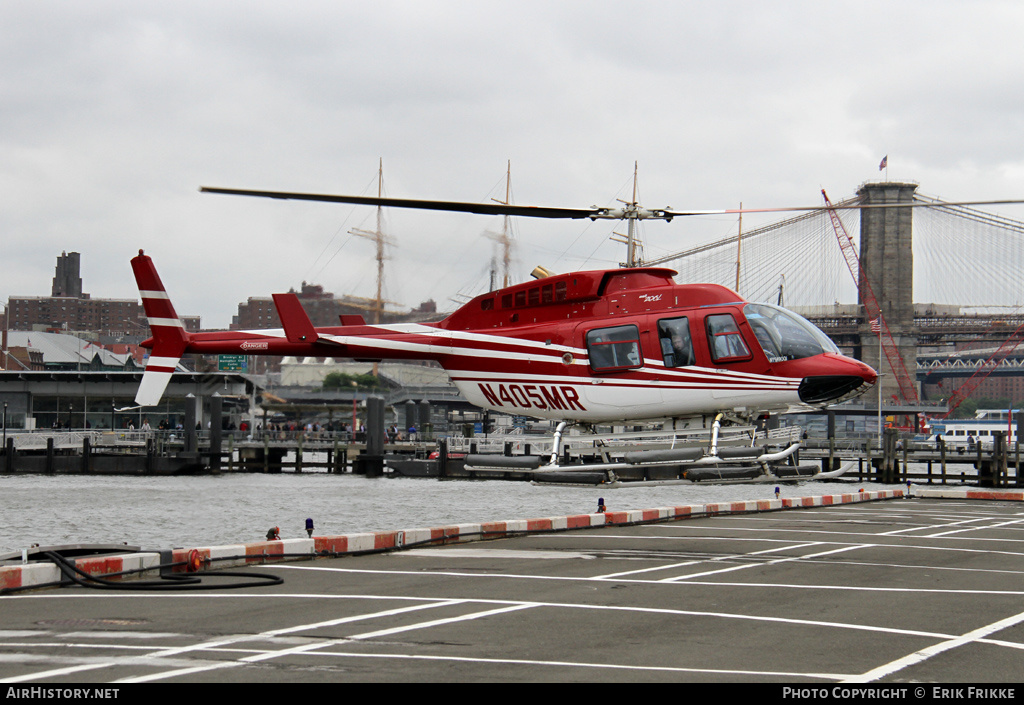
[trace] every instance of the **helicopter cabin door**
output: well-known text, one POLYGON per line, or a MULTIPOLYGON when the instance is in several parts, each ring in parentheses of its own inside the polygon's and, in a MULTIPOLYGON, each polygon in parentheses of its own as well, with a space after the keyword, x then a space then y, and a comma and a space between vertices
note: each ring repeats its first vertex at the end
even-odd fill
POLYGON ((584 394, 591 409, 604 411, 624 417, 640 415, 646 412, 648 407, 662 403, 662 394, 656 383, 649 379, 649 375, 645 368, 647 358, 660 358, 660 354, 654 346, 651 337, 643 328, 646 320, 641 319, 636 321, 616 321, 613 325, 594 323, 584 324, 577 329, 588 355, 589 384, 585 387, 584 394))
MULTIPOLYGON (((739 311, 726 309, 712 312, 705 315, 702 328, 707 344, 712 369, 724 375, 733 372, 753 372, 756 365, 754 351, 761 352, 759 348, 752 347, 756 342, 745 319, 739 311)), ((750 392, 745 385, 730 384, 715 385, 712 389, 713 398, 726 401, 743 397, 750 398, 750 392)))
POLYGON ((697 364, 691 331, 690 317, 683 315, 674 315, 670 317, 650 317, 649 329, 657 342, 662 363, 668 369, 692 366, 697 364))

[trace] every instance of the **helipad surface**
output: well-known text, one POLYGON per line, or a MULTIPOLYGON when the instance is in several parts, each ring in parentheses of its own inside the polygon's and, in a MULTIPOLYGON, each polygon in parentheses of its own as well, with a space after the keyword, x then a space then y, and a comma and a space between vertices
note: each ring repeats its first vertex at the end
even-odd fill
POLYGON ((278 586, 181 592, 102 591, 73 587, 0 597, 0 682, 33 684, 158 682, 485 681, 702 681, 819 684, 916 681, 989 683, 1019 681, 1024 663, 1024 507, 1020 502, 941 499, 901 499, 840 506, 709 517, 631 527, 613 526, 362 556, 258 566, 246 570, 283 576, 278 586))

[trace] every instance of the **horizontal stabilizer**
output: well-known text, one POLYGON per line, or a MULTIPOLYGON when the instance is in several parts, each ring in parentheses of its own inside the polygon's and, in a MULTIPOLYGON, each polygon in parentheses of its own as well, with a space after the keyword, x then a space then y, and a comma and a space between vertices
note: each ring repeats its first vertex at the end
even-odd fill
POLYGON ((308 315, 302 307, 297 295, 293 293, 273 294, 273 299, 286 336, 290 343, 312 343, 317 340, 318 335, 308 315))
POLYGON ((298 297, 295 293, 286 293, 282 294, 273 294, 272 296, 287 339, 291 343, 306 343, 310 344, 318 342, 328 344, 336 344, 332 340, 320 337, 306 312, 303 308, 298 297))

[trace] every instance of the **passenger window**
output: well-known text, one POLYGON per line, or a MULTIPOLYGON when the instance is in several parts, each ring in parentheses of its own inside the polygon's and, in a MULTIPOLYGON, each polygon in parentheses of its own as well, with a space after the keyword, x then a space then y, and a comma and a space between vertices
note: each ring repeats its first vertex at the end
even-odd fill
POLYGON ((590 366, 593 371, 613 371, 640 367, 642 363, 638 331, 637 326, 630 325, 590 330, 586 338, 590 366))
POLYGON ((676 367, 687 366, 695 364, 694 355, 688 320, 685 316, 680 318, 659 320, 657 325, 660 345, 666 367, 676 367))
POLYGON ((720 362, 728 360, 745 359, 752 357, 731 314, 709 315, 706 320, 707 334, 712 357, 715 362, 720 362))

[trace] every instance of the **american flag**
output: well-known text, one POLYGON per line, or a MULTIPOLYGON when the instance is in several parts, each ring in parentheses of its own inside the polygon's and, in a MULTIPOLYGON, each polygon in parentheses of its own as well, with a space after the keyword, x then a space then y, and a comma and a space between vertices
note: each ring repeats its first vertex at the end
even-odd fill
POLYGON ((881 313, 877 318, 871 320, 870 324, 870 328, 872 333, 881 333, 882 319, 881 313))
POLYGON ((880 171, 886 168, 887 166, 887 156, 888 155, 884 156, 880 163, 879 168, 880 171))

